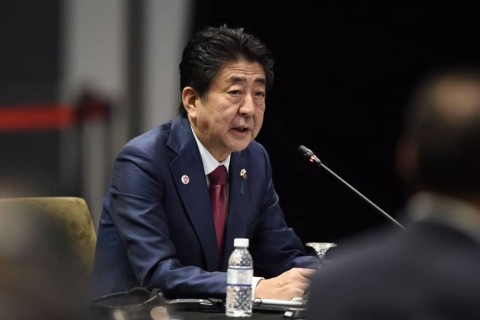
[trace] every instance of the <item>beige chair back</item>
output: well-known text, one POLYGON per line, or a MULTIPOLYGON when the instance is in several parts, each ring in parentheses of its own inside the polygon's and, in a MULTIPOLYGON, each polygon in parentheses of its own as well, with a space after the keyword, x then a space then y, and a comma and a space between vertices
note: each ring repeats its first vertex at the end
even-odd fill
POLYGON ((76 197, 27 197, 25 198, 8 198, 0 199, 0 209, 4 204, 13 204, 17 203, 30 206, 58 218, 64 227, 67 235, 72 242, 72 247, 81 269, 85 270, 85 275, 89 276, 93 265, 96 241, 96 233, 89 209, 84 199, 76 197))

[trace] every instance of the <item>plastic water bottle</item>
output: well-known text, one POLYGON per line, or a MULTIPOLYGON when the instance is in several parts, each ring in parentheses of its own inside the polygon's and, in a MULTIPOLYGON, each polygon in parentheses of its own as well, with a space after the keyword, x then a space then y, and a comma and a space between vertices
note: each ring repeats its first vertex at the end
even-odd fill
POLYGON ((250 252, 248 251, 249 239, 245 238, 235 238, 234 243, 234 250, 230 256, 228 265, 227 278, 226 303, 226 317, 250 317, 252 314, 252 289, 253 267, 253 261, 250 252))

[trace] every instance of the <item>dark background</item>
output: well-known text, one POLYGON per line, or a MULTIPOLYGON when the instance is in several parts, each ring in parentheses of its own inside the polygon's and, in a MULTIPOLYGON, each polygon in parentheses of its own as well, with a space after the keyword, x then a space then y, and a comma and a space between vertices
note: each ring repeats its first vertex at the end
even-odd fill
POLYGON ((480 58, 478 47, 478 19, 472 6, 457 1, 440 4, 435 2, 345 1, 249 1, 233 2, 211 0, 197 2, 194 29, 207 25, 220 25, 239 26, 259 36, 271 50, 276 60, 274 91, 269 95, 264 126, 258 139, 269 152, 273 166, 274 182, 289 224, 295 228, 304 241, 340 241, 344 238, 391 222, 321 168, 308 163, 297 151, 298 145, 304 145, 313 150, 323 163, 393 217, 401 220, 400 211, 407 195, 406 189, 396 174, 394 162, 395 143, 399 135, 404 108, 413 87, 425 74, 438 68, 460 64, 476 64, 480 58))
MULTIPOLYGON (((63 30, 61 26, 61 18, 62 0, 50 0, 42 1, 26 0, 24 1, 0 1, 0 110, 18 105, 34 106, 39 105, 52 105, 58 103, 59 87, 61 72, 61 34, 63 30)), ((32 190, 37 195, 57 195, 61 191, 70 194, 73 190, 60 181, 60 151, 58 147, 61 140, 61 132, 54 130, 9 132, 0 127, 0 196, 3 187, 32 190)))
MULTIPOLYGON (((394 152, 405 104, 414 85, 429 71, 454 64, 476 64, 480 61, 478 14, 474 4, 461 1, 439 3, 428 1, 252 1, 197 0, 192 2, 191 32, 207 25, 225 24, 241 27, 259 36, 271 50, 276 60, 274 89, 269 96, 264 126, 258 138, 270 154, 273 167, 274 182, 288 221, 304 241, 340 241, 344 238, 391 222, 321 168, 310 164, 296 151, 300 144, 313 150, 326 165, 393 217, 400 218, 399 212, 407 196, 405 188, 395 173, 394 152)), ((62 37, 62 0, 36 1, 2 2, 0 8, 2 49, 0 53, 0 108, 18 103, 57 103, 58 86, 61 81, 62 37)), ((0 167, 2 172, 18 172, 21 177, 0 176, 0 185, 30 177, 37 177, 29 183, 42 186, 43 195, 77 195, 70 181, 59 181, 58 143, 61 133, 53 132, 4 133, 0 135, 0 167)), ((129 0, 129 5, 142 7, 142 0, 129 0)))

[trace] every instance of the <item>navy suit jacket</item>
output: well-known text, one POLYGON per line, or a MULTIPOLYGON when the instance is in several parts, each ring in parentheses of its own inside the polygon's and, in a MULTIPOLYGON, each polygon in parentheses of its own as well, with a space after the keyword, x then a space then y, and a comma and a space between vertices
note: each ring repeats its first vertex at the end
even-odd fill
POLYGON ((480 319, 480 245, 477 241, 458 230, 442 224, 424 221, 406 224, 406 231, 390 228, 365 237, 357 237, 339 246, 343 246, 344 252, 338 254, 334 260, 315 274, 311 282, 308 300, 308 319, 342 320, 385 319, 393 320, 430 319, 480 319))
POLYGON ((200 154, 188 120, 184 118, 176 118, 133 139, 125 145, 116 159, 108 191, 104 199, 103 210, 99 225, 96 252, 92 274, 91 293, 93 297, 126 290, 139 286, 153 289, 159 287, 167 298, 198 297, 225 297, 227 261, 233 247, 234 237, 250 238, 250 251, 254 260, 255 276, 273 277, 293 267, 317 267, 319 259, 306 254, 303 243, 293 230, 287 226, 272 180, 270 162, 264 147, 254 141, 244 151, 232 153, 229 170, 228 213, 223 254, 218 252, 206 178, 200 154), (246 180, 239 175, 242 169, 248 171, 246 180))

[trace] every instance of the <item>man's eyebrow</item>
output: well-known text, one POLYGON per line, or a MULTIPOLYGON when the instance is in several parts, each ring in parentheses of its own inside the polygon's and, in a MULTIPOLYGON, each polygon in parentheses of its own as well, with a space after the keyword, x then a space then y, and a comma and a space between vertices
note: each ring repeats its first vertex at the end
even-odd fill
MULTIPOLYGON (((245 76, 241 76, 233 75, 228 80, 228 82, 233 84, 235 83, 246 82, 246 78, 245 76)), ((256 83, 264 85, 266 84, 266 79, 264 78, 257 78, 253 81, 256 83)))

